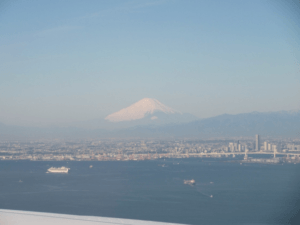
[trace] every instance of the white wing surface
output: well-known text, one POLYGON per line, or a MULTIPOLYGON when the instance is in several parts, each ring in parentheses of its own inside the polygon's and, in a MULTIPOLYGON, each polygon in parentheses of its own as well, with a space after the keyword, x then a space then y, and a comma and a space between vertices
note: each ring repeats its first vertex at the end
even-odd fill
POLYGON ((173 223, 168 223, 148 221, 127 219, 112 218, 106 217, 86 216, 68 215, 64 214, 46 213, 25 211, 11 210, 6 210, 0 209, 0 224, 3 225, 53 225, 53 224, 58 225, 170 225, 173 223))

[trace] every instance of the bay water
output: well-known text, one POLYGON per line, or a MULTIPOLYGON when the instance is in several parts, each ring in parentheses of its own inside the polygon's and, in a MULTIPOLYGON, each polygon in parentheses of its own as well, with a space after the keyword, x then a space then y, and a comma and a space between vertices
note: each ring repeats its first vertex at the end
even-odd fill
POLYGON ((190 158, 188 159, 163 159, 148 161, 45 161, 0 161, 0 208, 20 210, 82 215, 100 216, 192 224, 232 225, 237 224, 293 224, 299 210, 300 188, 300 164, 242 164, 235 160, 190 158), (71 168, 68 174, 60 174, 46 173, 48 168, 64 166, 71 168), (197 184, 192 186, 182 183, 186 179, 194 179, 197 184))

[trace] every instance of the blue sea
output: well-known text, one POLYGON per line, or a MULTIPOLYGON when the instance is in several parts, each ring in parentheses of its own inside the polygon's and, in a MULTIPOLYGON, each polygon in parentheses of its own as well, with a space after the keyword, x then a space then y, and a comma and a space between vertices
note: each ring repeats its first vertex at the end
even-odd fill
POLYGON ((13 161, 0 161, 0 209, 10 209, 70 214, 125 218, 191 224, 219 225, 252 224, 295 224, 298 215, 300 194, 300 164, 279 164, 275 165, 257 164, 243 164, 222 159, 209 159, 192 158, 188 159, 173 159, 146 161, 121 161, 103 162, 81 161, 77 162, 13 161), (56 167, 65 166, 70 168, 69 174, 56 174, 46 173, 47 169, 52 166, 56 167), (192 186, 183 184, 183 179, 192 179, 196 180, 196 185, 192 186))

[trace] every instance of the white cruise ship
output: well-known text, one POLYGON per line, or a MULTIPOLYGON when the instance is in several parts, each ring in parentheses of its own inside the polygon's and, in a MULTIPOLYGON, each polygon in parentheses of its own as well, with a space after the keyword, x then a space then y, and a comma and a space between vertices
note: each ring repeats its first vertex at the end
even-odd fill
POLYGON ((68 172, 70 168, 64 167, 57 168, 53 167, 52 167, 48 169, 47 173, 68 173, 68 172))

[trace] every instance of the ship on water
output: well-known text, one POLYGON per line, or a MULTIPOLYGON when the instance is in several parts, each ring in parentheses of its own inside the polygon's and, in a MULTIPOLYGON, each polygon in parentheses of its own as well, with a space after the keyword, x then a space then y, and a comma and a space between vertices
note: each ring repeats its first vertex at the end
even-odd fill
POLYGON ((197 184, 196 183, 194 179, 190 180, 184 180, 184 184, 193 185, 197 184))
POLYGON ((47 173, 68 173, 68 172, 70 168, 64 167, 65 166, 57 168, 56 167, 52 167, 47 170, 47 173))

